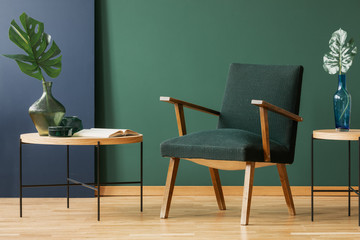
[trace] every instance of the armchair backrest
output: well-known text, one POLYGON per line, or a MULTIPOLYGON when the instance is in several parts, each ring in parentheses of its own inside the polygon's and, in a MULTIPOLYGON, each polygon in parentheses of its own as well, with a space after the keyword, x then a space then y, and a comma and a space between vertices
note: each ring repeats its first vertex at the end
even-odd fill
MULTIPOLYGON (((228 78, 221 110, 218 124, 218 128, 232 128, 241 129, 256 133, 261 134, 259 111, 258 107, 251 104, 251 99, 263 100, 289 111, 295 114, 299 114, 299 108, 303 68, 302 66, 278 65, 262 65, 233 63, 230 67, 228 78)), ((294 153, 297 128, 297 122, 269 111, 269 136, 271 140, 274 140, 288 147, 294 153)))

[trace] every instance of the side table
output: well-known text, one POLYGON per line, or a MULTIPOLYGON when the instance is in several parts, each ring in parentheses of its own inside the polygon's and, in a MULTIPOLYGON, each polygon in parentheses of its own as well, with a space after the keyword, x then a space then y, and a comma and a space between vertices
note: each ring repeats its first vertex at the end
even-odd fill
POLYGON ((314 130, 312 134, 311 145, 311 221, 315 220, 314 219, 314 192, 348 192, 348 217, 351 214, 350 209, 350 203, 351 205, 350 196, 351 192, 355 192, 358 196, 359 204, 359 227, 360 225, 360 197, 359 190, 354 189, 351 185, 351 177, 350 179, 351 173, 351 144, 350 146, 351 141, 358 141, 359 147, 359 171, 358 188, 360 185, 360 129, 352 129, 348 131, 338 131, 335 129, 326 129, 324 130, 314 130), (348 141, 348 190, 318 190, 314 189, 314 156, 313 158, 314 152, 314 140, 329 140, 348 141))
POLYGON ((67 186, 67 208, 69 208, 69 187, 75 185, 81 185, 97 192, 98 218, 98 222, 100 219, 100 190, 101 184, 140 184, 140 205, 141 213, 143 210, 143 135, 141 134, 130 136, 126 136, 111 138, 76 137, 57 137, 41 136, 37 133, 20 134, 20 150, 19 148, 20 162, 20 217, 22 217, 22 197, 23 188, 30 187, 48 187, 67 186), (22 181, 22 157, 23 159, 22 148, 23 144, 57 145, 63 145, 67 146, 67 177, 66 179, 67 183, 55 184, 31 185, 24 185, 22 181), (138 181, 126 182, 108 182, 100 183, 100 145, 111 145, 132 144, 134 143, 140 143, 140 178, 138 181), (75 146, 80 145, 95 146, 96 154, 96 183, 83 183, 70 178, 69 169, 69 146, 75 146))

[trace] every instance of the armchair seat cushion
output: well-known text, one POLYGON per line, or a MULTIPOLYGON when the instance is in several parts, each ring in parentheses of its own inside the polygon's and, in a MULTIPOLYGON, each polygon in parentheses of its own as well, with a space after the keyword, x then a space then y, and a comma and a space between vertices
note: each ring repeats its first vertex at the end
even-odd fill
MULTIPOLYGON (((220 128, 220 129, 204 131, 193 133, 183 136, 170 139, 160 143, 162 157, 193 158, 197 158, 213 160, 222 160, 245 161, 262 162, 264 161, 262 139, 260 135, 247 131, 238 129, 220 128)), ((290 150, 283 145, 270 139, 271 158, 271 162, 278 163, 292 163, 292 156, 290 150)))

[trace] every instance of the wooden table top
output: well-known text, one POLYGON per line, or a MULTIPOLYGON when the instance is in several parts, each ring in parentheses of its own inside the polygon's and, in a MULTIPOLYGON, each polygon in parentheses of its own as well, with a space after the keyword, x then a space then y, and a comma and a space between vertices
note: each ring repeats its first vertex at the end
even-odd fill
POLYGON ((335 129, 325 129, 321 130, 314 130, 313 133, 313 138, 319 139, 330 140, 343 140, 358 141, 360 136, 360 129, 351 129, 348 131, 339 131, 335 129))
POLYGON ((26 133, 20 135, 20 140, 21 138, 22 143, 34 144, 55 145, 97 145, 99 141, 100 145, 109 145, 128 144, 142 142, 143 140, 143 135, 141 134, 136 135, 132 136, 127 136, 107 138, 82 137, 61 137, 41 136, 37 133, 26 133))

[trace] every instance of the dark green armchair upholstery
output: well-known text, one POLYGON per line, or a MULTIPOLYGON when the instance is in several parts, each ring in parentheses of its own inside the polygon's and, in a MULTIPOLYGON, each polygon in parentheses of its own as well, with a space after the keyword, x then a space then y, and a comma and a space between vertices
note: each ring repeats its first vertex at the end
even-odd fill
POLYGON ((247 196, 248 205, 243 205, 242 219, 241 223, 247 226, 250 209, 253 169, 258 166, 266 166, 277 165, 290 214, 296 215, 288 182, 285 164, 291 164, 294 160, 295 145, 298 121, 303 120, 298 116, 300 100, 303 68, 302 66, 289 66, 244 64, 232 63, 230 68, 221 111, 219 112, 175 99, 163 97, 161 100, 173 103, 175 106, 180 136, 165 141, 160 145, 162 157, 170 157, 170 164, 167 183, 161 215, 162 218, 167 218, 170 206, 172 193, 174 186, 179 159, 189 160, 209 167, 220 210, 226 208, 222 193, 220 180, 217 169, 233 170, 244 169, 249 172, 249 179, 245 179, 245 183, 250 181, 249 186, 245 186, 244 193, 247 188, 247 196), (220 116, 217 129, 197 132, 186 135, 186 128, 183 107, 187 107, 220 116), (238 165, 232 169, 223 166, 223 164, 234 164, 234 160, 238 165), (261 99, 261 101, 254 101, 254 99, 261 99))
MULTIPOLYGON (((164 157, 191 158, 200 158, 212 160, 247 161, 263 162, 264 160, 262 141, 261 135, 251 132, 239 129, 225 128, 220 128, 220 129, 197 132, 167 140, 161 144, 161 152, 164 157)), ((290 150, 276 141, 270 140, 271 159, 279 163, 287 163, 291 158, 290 150)))

